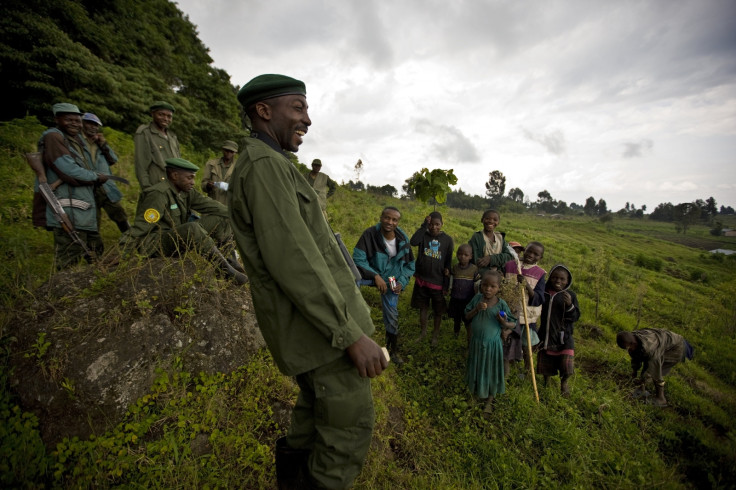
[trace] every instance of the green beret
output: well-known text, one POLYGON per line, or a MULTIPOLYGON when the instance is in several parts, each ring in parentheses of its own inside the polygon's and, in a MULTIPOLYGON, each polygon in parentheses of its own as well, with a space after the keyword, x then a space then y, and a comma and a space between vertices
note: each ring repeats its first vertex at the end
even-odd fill
POLYGON ((76 105, 69 103, 57 103, 52 106, 52 109, 54 116, 61 114, 66 114, 64 113, 83 115, 76 105))
POLYGON ((171 111, 172 113, 175 112, 175 107, 170 104, 164 101, 155 101, 150 107, 150 112, 157 111, 155 110, 163 109, 171 111))
POLYGON ((236 142, 229 140, 227 140, 223 142, 222 149, 228 150, 230 151, 237 152, 238 150, 238 146, 236 142))
POLYGON ((196 172, 199 170, 199 167, 192 163, 182 158, 169 158, 165 160, 166 168, 171 168, 196 172))
POLYGON ((246 109, 254 103, 271 98, 286 95, 293 95, 297 94, 306 96, 306 88, 303 82, 287 76, 275 74, 264 74, 254 78, 244 85, 239 91, 237 97, 241 104, 246 109))
POLYGON ((322 163, 320 159, 314 159, 312 162, 312 166, 322 166, 322 163))

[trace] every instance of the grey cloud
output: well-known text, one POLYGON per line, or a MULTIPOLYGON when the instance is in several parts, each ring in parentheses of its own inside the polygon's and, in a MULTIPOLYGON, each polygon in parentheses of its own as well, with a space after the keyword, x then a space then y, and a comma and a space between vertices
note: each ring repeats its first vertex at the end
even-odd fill
POLYGON ((415 123, 415 128, 418 133, 430 135, 433 139, 431 146, 432 149, 440 159, 455 162, 476 162, 480 161, 480 155, 477 149, 469 139, 457 128, 453 126, 441 125, 435 124, 427 120, 417 120, 415 123))
POLYGON ((622 158, 631 158, 642 157, 646 153, 650 151, 653 147, 653 141, 649 139, 643 139, 638 142, 625 142, 623 146, 624 146, 624 150, 622 154, 622 158))
POLYGON ((566 149, 566 144, 564 134, 559 130, 553 130, 546 133, 534 133, 525 128, 521 128, 522 131, 525 137, 530 140, 540 144, 551 154, 559 156, 565 153, 566 149))

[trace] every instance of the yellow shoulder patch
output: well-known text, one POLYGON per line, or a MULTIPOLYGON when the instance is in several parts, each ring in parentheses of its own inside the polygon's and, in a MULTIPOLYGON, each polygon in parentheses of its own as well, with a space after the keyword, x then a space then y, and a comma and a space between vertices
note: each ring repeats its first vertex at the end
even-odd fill
POLYGON ((148 208, 144 213, 144 218, 146 222, 150 223, 154 223, 158 222, 160 218, 160 214, 158 210, 152 208, 148 208))

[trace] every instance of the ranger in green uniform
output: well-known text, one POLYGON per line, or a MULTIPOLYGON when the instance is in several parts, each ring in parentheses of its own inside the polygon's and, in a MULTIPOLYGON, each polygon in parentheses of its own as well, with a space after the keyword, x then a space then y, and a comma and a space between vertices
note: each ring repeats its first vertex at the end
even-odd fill
POLYGON ((135 151, 135 172, 141 188, 141 192, 145 191, 148 187, 166 180, 165 160, 169 158, 177 158, 181 156, 177 136, 168 128, 173 120, 174 106, 164 101, 158 101, 151 105, 150 109, 153 120, 151 123, 139 126, 134 137, 135 151))
POLYGON ((317 194, 322 211, 327 219, 326 206, 327 208, 327 199, 333 195, 336 190, 337 186, 336 182, 332 180, 329 176, 321 172, 322 164, 321 159, 314 159, 312 163, 312 170, 304 174, 305 177, 317 194))
POLYGON ((251 137, 247 138, 231 180, 229 208, 234 234, 252 285, 251 290, 259 327, 278 367, 284 374, 296 377, 300 392, 286 437, 276 442, 276 468, 279 488, 348 488, 361 470, 371 440, 374 418, 370 380, 387 368, 387 361, 378 345, 369 337, 375 331, 369 309, 362 297, 332 231, 323 217, 317 195, 283 152, 296 152, 311 124, 303 82, 281 75, 260 75, 244 85, 237 96, 253 124, 251 137))
POLYGON ((223 157, 212 159, 206 162, 204 172, 201 183, 202 188, 210 198, 214 199, 223 204, 227 205, 227 190, 233 172, 235 168, 235 155, 238 150, 238 144, 232 141, 228 140, 222 144, 223 157))
POLYGON ((189 249, 194 249, 203 254, 229 277, 239 284, 247 283, 247 279, 239 265, 234 259, 225 259, 217 245, 230 245, 232 241, 232 231, 227 218, 227 207, 193 190, 194 176, 199 167, 182 158, 170 158, 165 161, 167 180, 152 186, 144 191, 139 201, 134 224, 121 238, 120 246, 128 250, 135 249, 140 253, 148 257, 178 255, 189 249), (191 210, 205 214, 201 219, 190 221, 191 210))

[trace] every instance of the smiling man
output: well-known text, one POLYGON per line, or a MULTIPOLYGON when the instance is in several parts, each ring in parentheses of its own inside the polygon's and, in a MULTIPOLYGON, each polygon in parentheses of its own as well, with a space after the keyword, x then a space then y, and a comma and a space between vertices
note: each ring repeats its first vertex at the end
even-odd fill
MULTIPOLYGON (((53 105, 53 110, 56 126, 45 131, 38 142, 47 179, 81 239, 90 251, 97 255, 102 254, 103 246, 98 230, 95 201, 95 186, 105 184, 108 176, 97 174, 87 146, 81 138, 82 122, 81 113, 75 104, 60 103, 53 105)), ((85 256, 85 251, 62 227, 49 206, 43 201, 34 198, 34 225, 44 227, 54 234, 56 268, 60 269, 74 265, 85 256)))
POLYGON ((288 76, 267 74, 256 77, 243 86, 237 96, 253 124, 251 136, 246 139, 230 183, 229 208, 235 237, 251 282, 251 291, 259 327, 278 367, 286 375, 295 376, 300 390, 286 438, 278 439, 276 446, 276 469, 279 488, 348 488, 361 470, 372 436, 374 417, 370 378, 378 376, 388 365, 379 346, 369 337, 374 330, 369 310, 358 289, 333 233, 324 219, 317 195, 283 151, 297 152, 311 124, 304 83, 288 76))
POLYGON ((225 259, 219 247, 224 247, 226 252, 234 247, 231 228, 227 216, 226 206, 193 190, 195 175, 199 168, 191 162, 181 158, 170 158, 165 161, 167 179, 146 189, 139 200, 134 225, 121 237, 120 246, 128 251, 134 249, 143 255, 151 257, 180 255, 189 249, 193 249, 204 255, 228 278, 239 284, 247 283, 247 278, 234 258, 225 259), (193 210, 203 214, 202 218, 193 221, 189 219, 193 210))
POLYGON ((181 157, 177 136, 169 128, 172 122, 175 109, 172 105, 164 101, 156 101, 149 108, 153 119, 151 123, 139 126, 134 137, 135 151, 135 170, 142 192, 151 186, 166 180, 166 159, 181 157))

